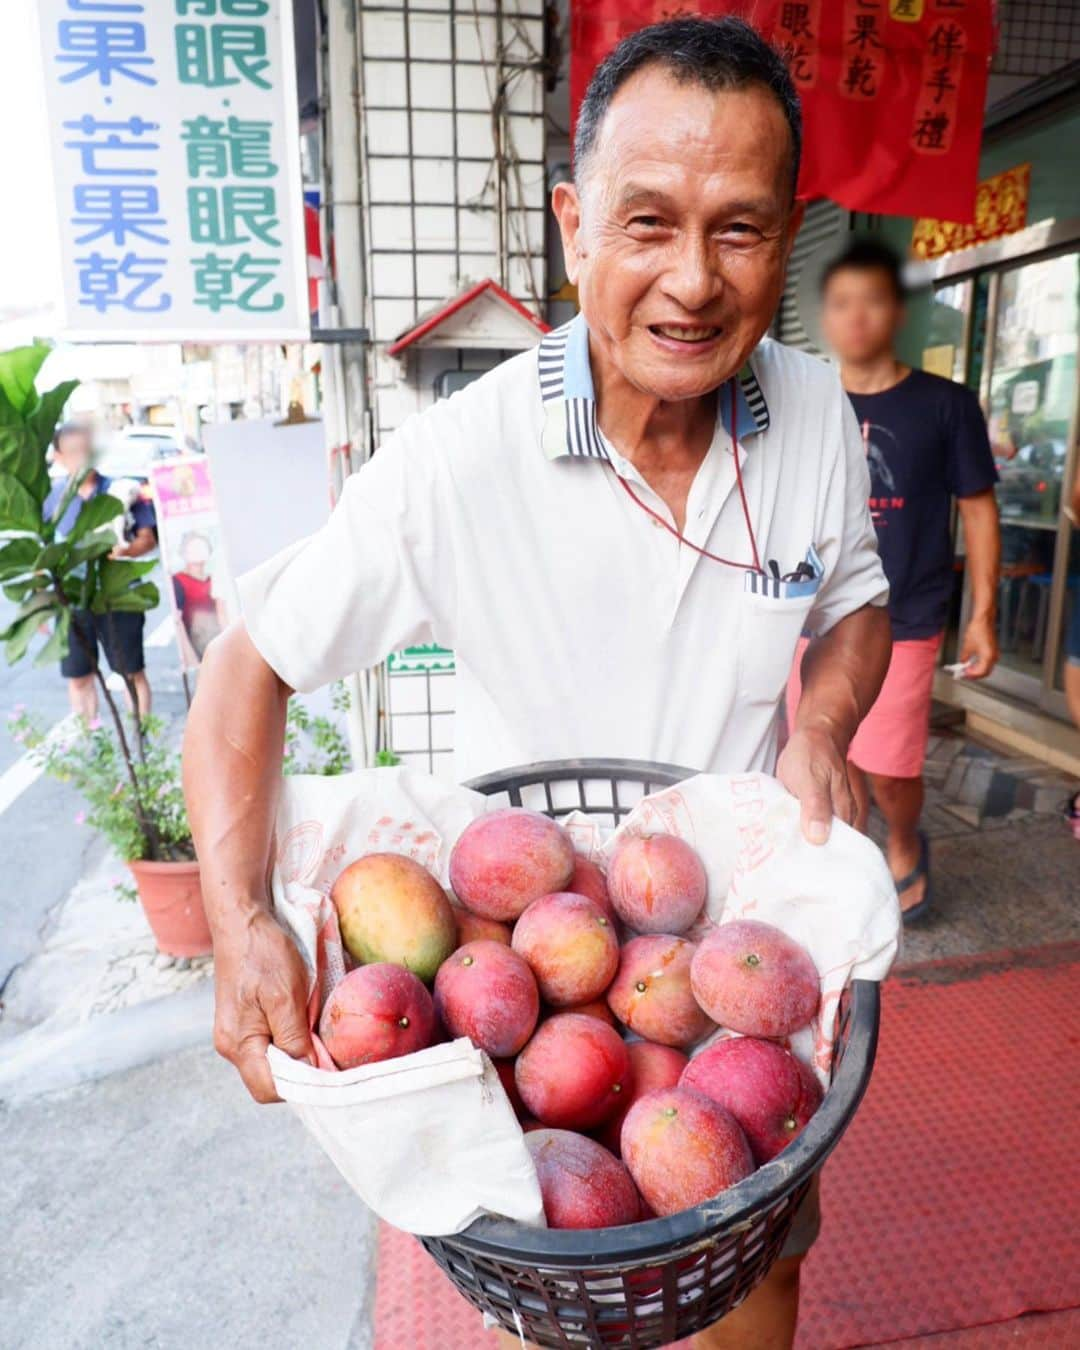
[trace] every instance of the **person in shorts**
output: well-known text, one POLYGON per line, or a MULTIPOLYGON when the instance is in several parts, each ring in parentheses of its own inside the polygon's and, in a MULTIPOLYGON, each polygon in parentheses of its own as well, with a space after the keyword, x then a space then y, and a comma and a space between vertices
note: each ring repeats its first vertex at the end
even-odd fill
MULTIPOLYGON (((997 476, 985 422, 975 394, 959 383, 905 365, 896 356, 895 341, 904 319, 905 292, 898 255, 874 239, 857 239, 825 268, 822 281, 822 325, 827 342, 839 358, 841 378, 860 425, 871 478, 870 508, 890 589, 889 607, 893 634, 892 656, 883 687, 849 746, 849 779, 859 804, 858 824, 865 829, 871 794, 888 825, 886 852, 907 923, 924 916, 930 907, 928 843, 918 826, 924 797, 922 771, 928 738, 933 679, 954 582, 954 549, 950 531, 953 500, 957 503, 965 546, 965 565, 971 594, 970 617, 960 643, 959 660, 965 664, 964 679, 983 679, 997 661, 996 608, 1001 536, 994 488, 997 476)), ((789 682, 788 711, 791 722, 800 697, 801 648, 789 682)))
MULTIPOLYGON (((151 710, 151 692, 145 669, 143 641, 144 613, 116 612, 98 615, 86 610, 74 610, 68 652, 61 662, 61 674, 66 678, 72 711, 90 721, 98 714, 98 689, 95 676, 100 651, 104 653, 109 669, 131 683, 140 716, 146 716, 151 710)), ((58 512, 71 479, 90 467, 57 523, 56 539, 65 538, 74 528, 85 502, 111 489, 112 481, 91 467, 93 444, 90 427, 72 423, 62 426, 53 438, 53 460, 63 471, 63 476, 56 479, 44 503, 44 515, 51 520, 58 512)), ((123 535, 110 557, 140 558, 156 547, 156 518, 152 503, 137 492, 126 506, 123 522, 123 535)))

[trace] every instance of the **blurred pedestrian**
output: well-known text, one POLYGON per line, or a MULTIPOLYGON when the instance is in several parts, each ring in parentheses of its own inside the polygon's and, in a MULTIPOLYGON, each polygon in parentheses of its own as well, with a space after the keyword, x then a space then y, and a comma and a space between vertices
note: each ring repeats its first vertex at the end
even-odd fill
MULTIPOLYGON (((114 612, 102 616, 77 608, 73 613, 68 655, 61 662, 61 673, 67 680, 72 711, 91 721, 98 715, 98 692, 95 677, 100 650, 104 651, 110 670, 122 676, 133 687, 140 716, 146 716, 151 710, 151 692, 145 669, 143 641, 144 613, 114 612)), ((72 479, 82 476, 77 489, 57 521, 56 538, 60 541, 72 532, 86 502, 114 488, 113 481, 93 468, 93 440, 91 428, 82 423, 69 423, 59 427, 53 438, 53 461, 64 472, 53 484, 44 504, 44 515, 51 519, 57 515, 72 479)), ((109 556, 116 558, 139 558, 156 548, 156 520, 152 503, 136 492, 126 495, 117 544, 109 556)))
MULTIPOLYGON (((858 824, 865 830, 871 793, 888 826, 887 855, 907 922, 925 916, 931 905, 928 841, 919 824, 924 796, 922 773, 928 735, 933 680, 954 580, 954 550, 950 529, 953 499, 959 508, 970 594, 970 616, 959 645, 964 678, 985 679, 997 661, 996 608, 1001 535, 994 489, 997 476, 984 418, 975 395, 962 384, 910 367, 898 360, 894 346, 906 312, 900 259, 884 242, 858 238, 826 267, 822 281, 822 325, 827 342, 839 358, 841 379, 859 420, 871 478, 870 509, 890 590, 889 608, 894 639, 889 670, 880 693, 849 747, 849 776, 859 804, 858 824)), ((799 703, 801 650, 789 686, 789 718, 799 703)))

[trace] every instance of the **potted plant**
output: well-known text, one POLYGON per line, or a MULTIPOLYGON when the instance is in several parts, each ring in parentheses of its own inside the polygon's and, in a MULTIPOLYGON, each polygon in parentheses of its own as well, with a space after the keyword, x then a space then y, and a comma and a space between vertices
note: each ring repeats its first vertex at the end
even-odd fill
POLYGON ((96 719, 88 723, 70 717, 51 729, 21 706, 8 715, 9 731, 46 773, 77 788, 87 806, 75 819, 99 831, 127 864, 134 878, 134 889, 119 887, 120 894, 138 895, 160 951, 184 958, 210 952, 211 942, 200 893, 198 864, 195 858, 180 782, 179 752, 168 744, 160 718, 146 716, 128 743, 136 745, 136 762, 132 765, 115 728, 96 719), (145 827, 151 825, 153 854, 145 827))
MULTIPOLYGON (((72 641, 83 641, 106 713, 106 724, 78 724, 49 736, 26 714, 15 714, 14 730, 48 771, 71 781, 86 797, 89 821, 111 841, 133 873, 135 885, 160 949, 170 955, 189 956, 210 952, 211 945, 200 893, 198 870, 180 791, 179 757, 163 740, 161 722, 125 712, 117 703, 100 666, 96 647, 71 620, 75 610, 88 610, 96 616, 150 610, 158 603, 158 590, 146 577, 156 563, 111 557, 118 540, 111 522, 124 511, 121 501, 104 493, 85 499, 71 532, 58 540, 55 525, 77 490, 82 477, 71 482, 55 515, 47 518, 43 508, 50 486, 46 454, 75 380, 38 394, 34 380, 50 349, 40 343, 0 353, 0 581, 4 595, 18 606, 14 619, 0 635, 9 665, 24 658, 39 635, 45 637, 35 655, 37 665, 62 660, 72 641)), ((133 681, 125 676, 131 710, 138 708, 133 681)))

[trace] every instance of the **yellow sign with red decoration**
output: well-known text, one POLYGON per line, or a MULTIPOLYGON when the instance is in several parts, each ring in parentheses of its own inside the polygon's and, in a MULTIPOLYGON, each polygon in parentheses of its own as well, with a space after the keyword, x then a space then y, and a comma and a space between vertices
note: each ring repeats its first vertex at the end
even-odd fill
POLYGON ((911 253, 917 259, 930 259, 1013 233, 1026 227, 1031 168, 1030 162, 1009 169, 980 182, 977 188, 974 224, 964 224, 927 218, 917 220, 913 229, 911 253))

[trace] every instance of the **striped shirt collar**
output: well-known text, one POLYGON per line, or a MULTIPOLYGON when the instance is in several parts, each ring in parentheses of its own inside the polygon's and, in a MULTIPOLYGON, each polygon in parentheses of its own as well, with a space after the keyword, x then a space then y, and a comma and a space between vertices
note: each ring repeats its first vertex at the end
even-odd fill
MULTIPOLYGON (((538 371, 544 410, 543 448, 548 458, 572 457, 606 459, 607 455, 597 421, 595 396, 588 351, 588 329, 583 316, 579 313, 574 319, 545 335, 539 344, 538 371)), ((771 421, 762 389, 748 361, 738 373, 736 388, 737 417, 740 442, 767 429, 771 421)), ((726 430, 731 434, 729 405, 726 398, 721 400, 721 416, 726 430)))

